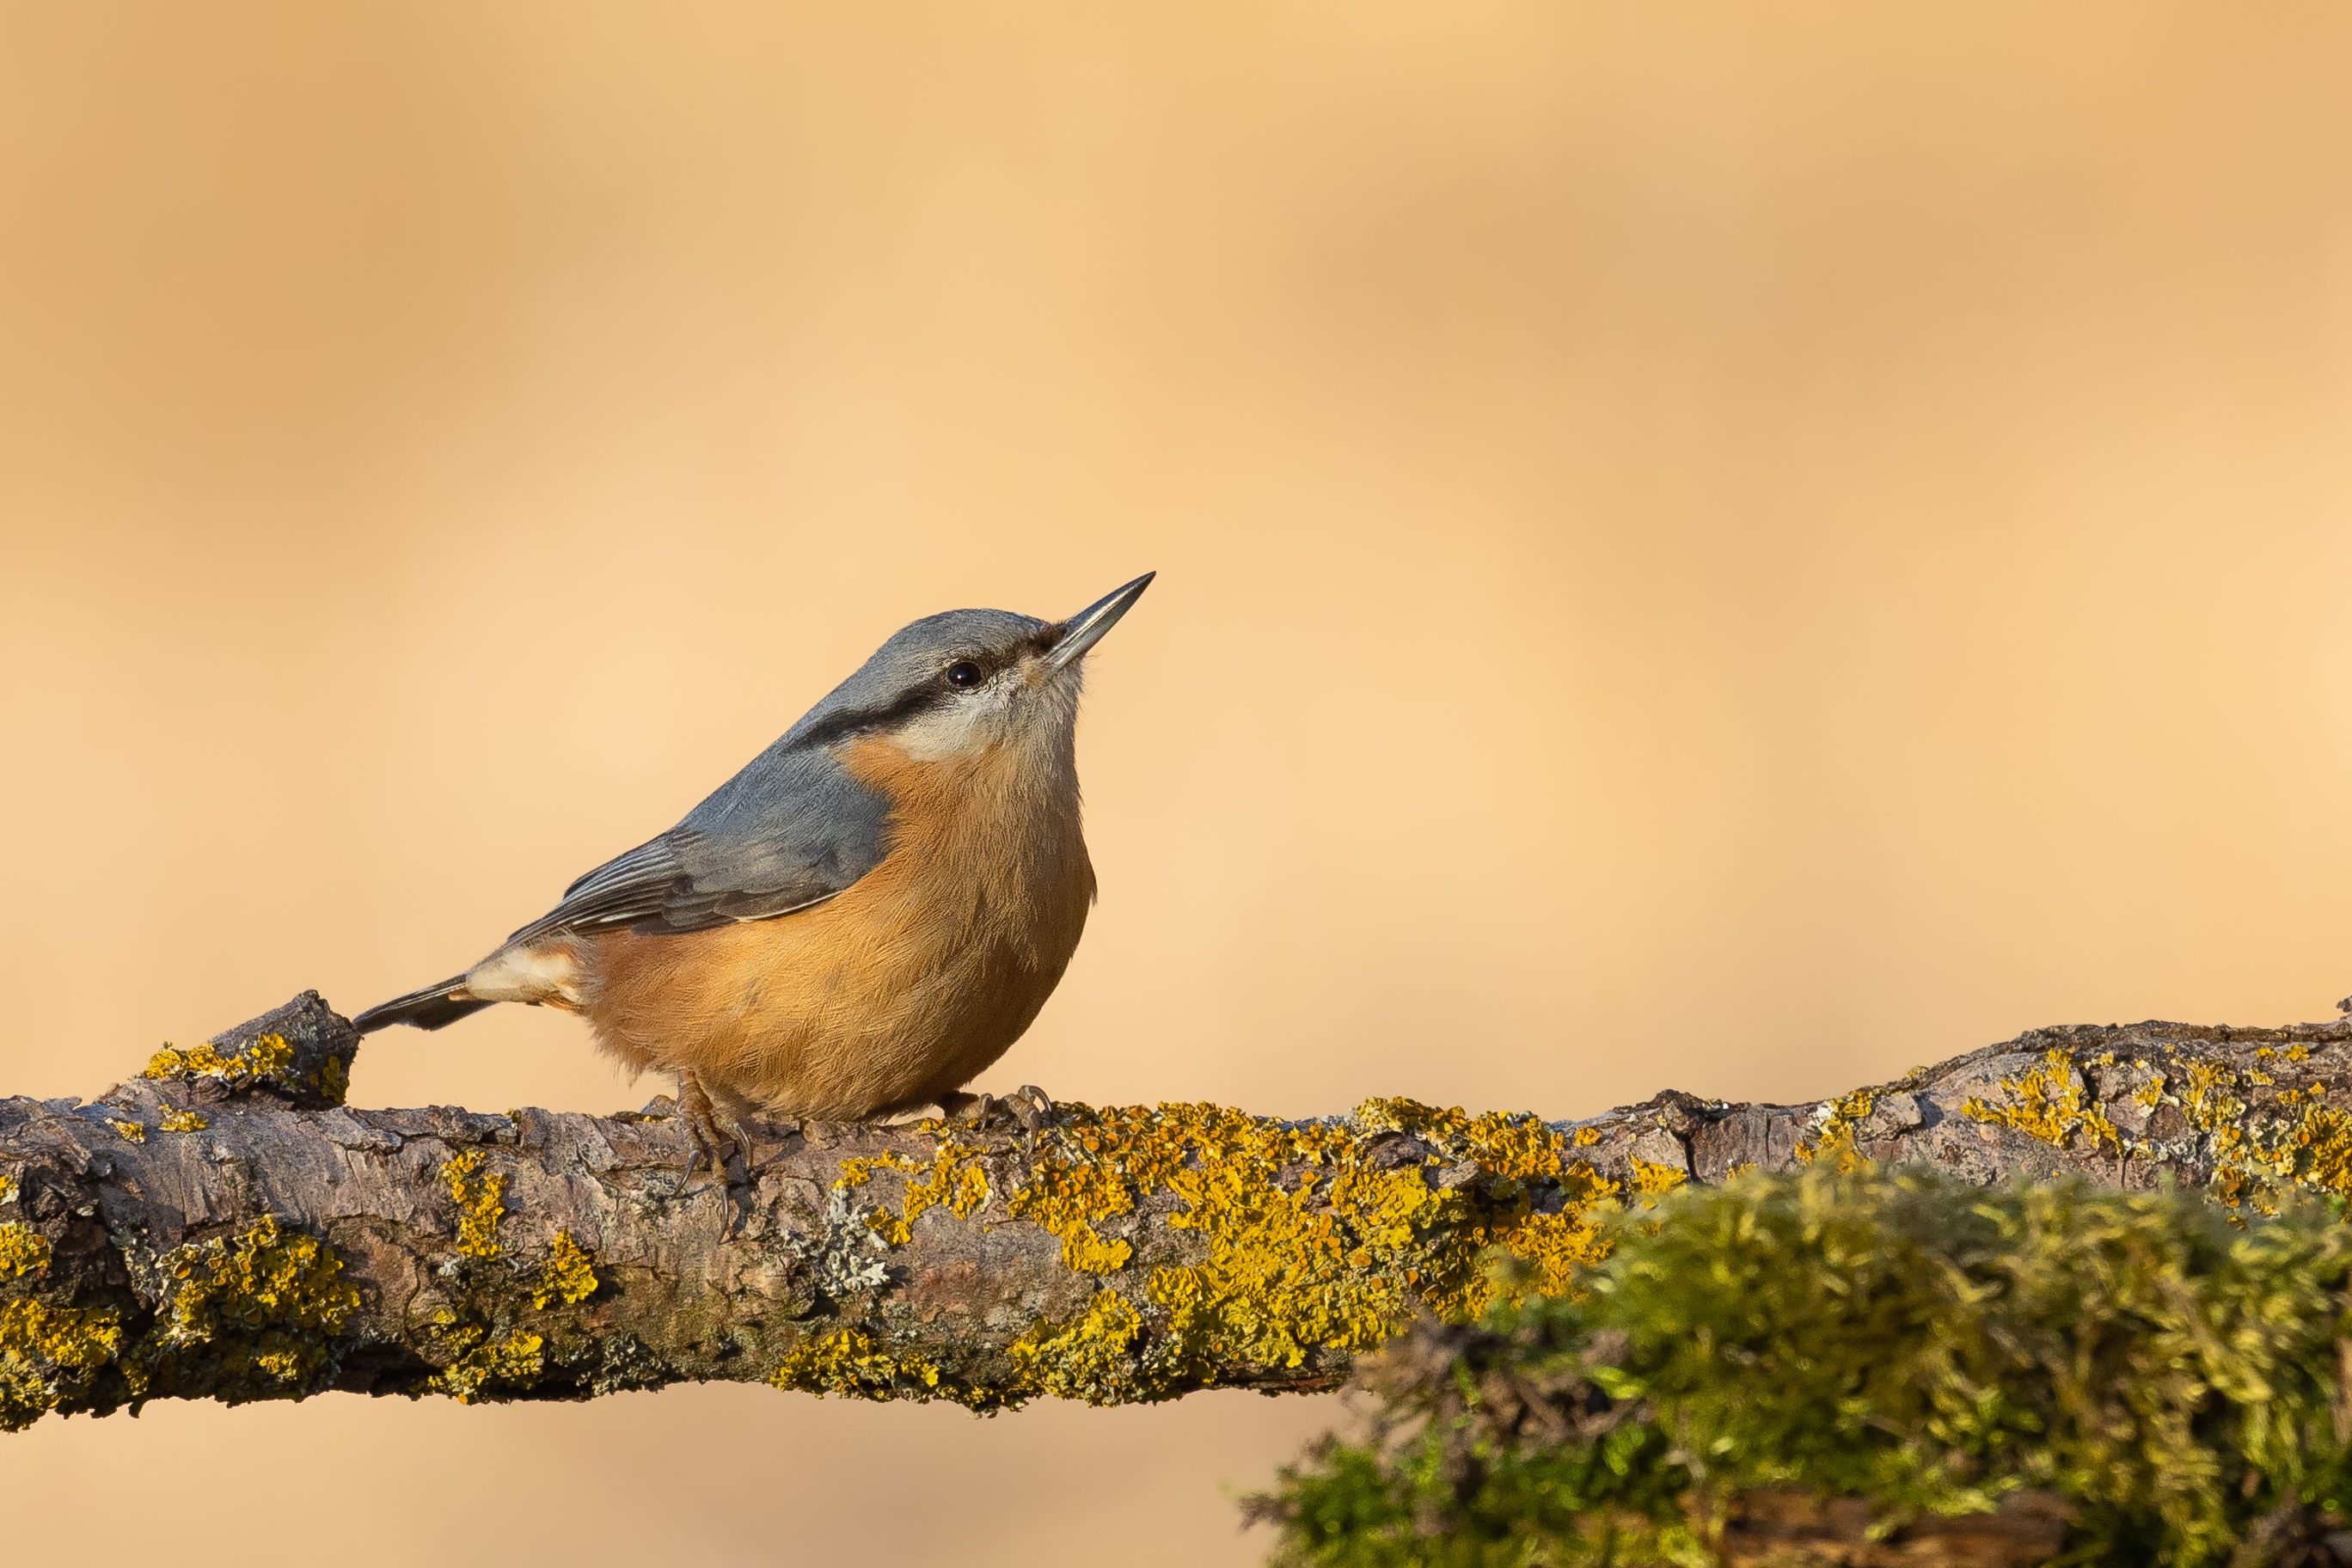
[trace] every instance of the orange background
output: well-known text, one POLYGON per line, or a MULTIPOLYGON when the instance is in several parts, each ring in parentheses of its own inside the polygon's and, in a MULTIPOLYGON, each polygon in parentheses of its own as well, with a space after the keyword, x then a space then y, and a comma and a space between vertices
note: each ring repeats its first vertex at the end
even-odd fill
MULTIPOLYGON (((1675 1086, 1732 1097, 1814 1097, 2049 1021, 2314 1018, 2352 985, 2342 891, 2352 874, 2352 14, 2334 5, 2103 5, 854 6, 380 4, 68 6, 0 3, 0 792, 9 864, 0 1089, 93 1095, 166 1038, 187 1042, 315 984, 347 1012, 468 963, 587 867, 670 823, 907 618, 962 603, 1062 614, 1147 566, 1162 578, 1097 656, 1080 748, 1103 900, 1070 975, 1030 1037, 984 1081, 1098 1101, 1202 1098, 1307 1114, 1381 1093, 1570 1116, 1675 1086)), ((93 1509, 137 1541, 152 1507, 194 1562, 271 1561, 291 1531, 354 1562, 636 1557, 689 1562, 1247 1562, 1223 1485, 1257 1484, 1338 1406, 1224 1394, 1155 1410, 872 1408, 727 1385, 538 1409, 357 1400, 47 1424, 0 1443, 0 1504, 18 1524, 93 1509)), ((568 1018, 502 1010, 440 1035, 381 1037, 359 1059, 358 1101, 638 1105, 568 1018)))

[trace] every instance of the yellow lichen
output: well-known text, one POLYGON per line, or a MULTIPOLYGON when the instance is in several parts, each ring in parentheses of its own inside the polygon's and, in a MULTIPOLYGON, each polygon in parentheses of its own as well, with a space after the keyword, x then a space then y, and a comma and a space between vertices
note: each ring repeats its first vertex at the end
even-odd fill
POLYGON ((282 1073, 293 1059, 294 1050, 282 1036, 266 1033, 225 1054, 210 1042, 183 1049, 166 1046, 154 1054, 141 1077, 150 1079, 197 1077, 223 1079, 240 1078, 267 1078, 282 1073))
MULTIPOLYGON (((1465 1320, 1507 1290, 1573 1291, 1576 1273, 1606 1252, 1597 1217, 1621 1193, 1575 1152, 1599 1141, 1591 1128, 1566 1135, 1531 1116, 1439 1110, 1401 1099, 1367 1101, 1347 1121, 1272 1122, 1210 1104, 1104 1109, 1065 1104, 1055 1123, 1023 1141, 1020 1185, 1003 1194, 1003 1213, 1055 1236, 1066 1268, 1108 1279, 1076 1319, 1035 1321, 1012 1343, 1019 1389, 1105 1401, 1152 1398, 1177 1388, 1377 1346, 1421 1310, 1465 1320), (1118 1231, 1148 1206, 1165 1220, 1128 1235, 1118 1231), (1488 1268, 1492 1252, 1519 1260, 1516 1271, 1488 1268), (1157 1237, 1158 1255, 1138 1257, 1144 1237, 1157 1237)), ((943 1136, 929 1161, 892 1152, 845 1160, 836 1187, 855 1191, 887 1171, 904 1178, 902 1195, 865 1214, 864 1222, 886 1244, 905 1245, 919 1215, 940 1205, 968 1218, 991 1200, 982 1152, 943 1136)), ((961 1398, 845 1328, 802 1342, 774 1376, 781 1385, 875 1394, 923 1390, 961 1398)), ((1683 1176, 1672 1166, 1635 1163, 1635 1191, 1665 1191, 1683 1176)))
POLYGON ((205 1130, 209 1125, 209 1120, 202 1114, 190 1110, 166 1110, 160 1120, 164 1131, 187 1132, 205 1130))
MULTIPOLYGON (((1390 1099, 1365 1103, 1347 1123, 1274 1123, 1207 1104, 1072 1111, 1033 1162, 1027 1184, 1007 1204, 1012 1213, 1045 1224, 1080 1263, 1100 1244, 1096 1225, 1134 1212, 1144 1196, 1164 1194, 1179 1201, 1168 1226, 1202 1238, 1198 1260, 1158 1264, 1143 1280, 1155 1365, 1166 1373, 1202 1379, 1233 1365, 1297 1366, 1318 1352, 1357 1352, 1380 1343, 1423 1307, 1459 1318, 1482 1309, 1496 1289, 1480 1258, 1496 1246, 1528 1260, 1546 1279, 1564 1280, 1576 1263, 1599 1256, 1600 1240, 1581 1216, 1615 1190, 1566 1154, 1567 1140, 1533 1117, 1480 1116, 1390 1099), (1381 1134, 1403 1132, 1429 1147, 1425 1157, 1391 1164, 1373 1158, 1381 1134), (1465 1160, 1482 1169, 1482 1185, 1438 1187, 1430 1180, 1443 1163, 1465 1160), (1570 1201, 1567 1213, 1536 1214, 1530 1194, 1537 1183, 1558 1184, 1570 1201)), ((1084 1321, 1033 1336, 1033 1351, 1101 1339, 1084 1321)), ((1100 1313, 1138 1310, 1097 1300, 1100 1313)), ((1084 1372, 1077 1380, 1104 1387, 1099 1372, 1084 1372)), ((1093 1330, 1113 1325, 1097 1313, 1093 1330)))
POLYGON ((2057 1147, 2070 1147, 2077 1135, 2088 1135, 2092 1147, 2121 1154, 2125 1150, 2122 1135, 2090 1092, 2086 1081, 2064 1051, 2053 1048, 2047 1052, 2042 1065, 1999 1081, 2007 1100, 1998 1103, 1974 1095, 1964 1100, 1963 1112, 1979 1122, 2007 1126, 2057 1147))
MULTIPOLYGON (((2136 1057, 2129 1065, 2140 1077, 2128 1092, 2131 1101, 2144 1112, 2172 1103, 2187 1128, 2191 1147, 2126 1134, 2105 1114, 2064 1051, 2052 1050, 2039 1067, 2001 1082, 2003 1103, 1971 1098, 1963 1109, 1979 1121, 2011 1127, 2061 1148, 2086 1136, 2092 1148, 2118 1154, 2171 1160, 2190 1153, 2210 1164, 2207 1192, 2228 1206, 2271 1214, 2290 1187, 2352 1198, 2352 1112, 2328 1104, 2326 1083, 2281 1084, 2266 1067, 2200 1057, 2179 1058, 2165 1070, 2136 1057)), ((2251 1053, 2252 1064, 2301 1064, 2311 1058, 2307 1046, 2260 1047, 2251 1053)))
POLYGON ((144 1143, 147 1131, 142 1124, 134 1121, 110 1119, 109 1124, 121 1137, 136 1143, 144 1143))
POLYGON ((2292 1135, 2297 1157, 2293 1177, 2298 1184, 2338 1195, 2352 1194, 2352 1115, 2333 1107, 2319 1104, 2296 1120, 2292 1135))
POLYGON ((588 1299, 599 1287, 591 1258, 567 1229, 555 1233, 547 1260, 542 1264, 532 1291, 532 1306, 543 1311, 557 1302, 572 1306, 588 1299))
MULTIPOLYGON (((1103 1238, 1095 1228, 1097 1222, 1132 1213, 1135 1202, 1127 1177, 1115 1163, 1092 1160, 1049 1160, 1032 1172, 1026 1184, 1013 1194, 1006 1205, 1013 1216, 1038 1224, 1060 1239, 1064 1265, 1078 1271, 1106 1275, 1126 1267, 1133 1252, 1129 1241, 1103 1238)), ((1080 1148, 1099 1151, 1099 1137, 1092 1128, 1076 1134, 1080 1148)))
POLYGON ((1129 1355, 1141 1333, 1142 1318, 1134 1306, 1114 1290, 1097 1291, 1084 1313, 1066 1325, 1037 1323, 1007 1347, 1023 1391, 1108 1405, 1133 1398, 1139 1393, 1129 1355))
POLYGON ((2265 1214, 2275 1212, 2284 1190, 2297 1187, 2352 1198, 2352 1113, 2326 1103, 2324 1087, 2313 1083, 2300 1097, 2282 1091, 2274 1115, 2251 1103, 2224 1065, 2194 1061, 2188 1066, 2181 1108, 2190 1125, 2209 1136, 2214 1169, 2209 1190, 2227 1205, 2265 1214))
POLYGON ((326 1365, 331 1343, 362 1304, 358 1288, 344 1277, 342 1260, 327 1243, 266 1216, 240 1232, 176 1247, 161 1261, 161 1273, 172 1283, 157 1327, 140 1346, 133 1386, 215 1394, 234 1399, 299 1391, 326 1365))
POLYGON ((905 1245, 911 1237, 911 1227, 923 1213, 933 1207, 944 1207, 960 1218, 969 1218, 989 1197, 989 1185, 976 1150, 950 1140, 942 1140, 929 1168, 895 1152, 845 1160, 837 1184, 846 1189, 866 1184, 877 1171, 890 1170, 908 1177, 898 1214, 879 1206, 866 1216, 868 1226, 891 1246, 905 1245))
POLYGON ((427 1381, 427 1386, 469 1405, 486 1387, 529 1387, 544 1371, 544 1340, 540 1334, 518 1329, 496 1339, 478 1326, 461 1324, 446 1327, 440 1337, 446 1348, 457 1352, 453 1358, 427 1381))
POLYGON ((341 1104, 348 1088, 348 1066, 341 1057, 330 1057, 312 1072, 295 1074, 296 1049, 279 1034, 264 1034, 226 1051, 210 1042, 182 1049, 167 1045, 152 1056, 141 1076, 148 1079, 208 1079, 238 1088, 261 1081, 295 1093, 314 1093, 333 1104, 341 1104))
POLYGON ((1559 1179, 1566 1166, 1560 1136, 1543 1121, 1529 1115, 1486 1112, 1462 1123, 1458 1136, 1473 1158, 1490 1174, 1512 1181, 1559 1179))
POLYGON ((2192 1059, 2185 1065, 2180 1103, 2183 1113, 2192 1125, 2211 1128, 2231 1122, 2245 1107, 2233 1091, 2232 1075, 2224 1065, 2206 1059, 2192 1059))
POLYGON ((362 1304, 357 1288, 342 1277, 342 1262, 328 1244, 266 1217, 238 1232, 174 1247, 154 1261, 163 1296, 152 1323, 136 1345, 127 1345, 121 1316, 112 1306, 78 1307, 32 1300, 0 1300, 0 1429, 21 1426, 50 1409, 74 1408, 89 1398, 97 1374, 112 1367, 132 1397, 212 1396, 233 1401, 307 1392, 330 1363, 332 1342, 362 1304))
MULTIPOLYGON (((1433 1190, 1418 1164, 1384 1172, 1349 1164, 1325 1173, 1307 1169, 1289 1186, 1279 1176, 1294 1151, 1264 1145, 1246 1117, 1219 1131, 1232 1140, 1192 1167, 1171 1172, 1167 1186, 1187 1206, 1169 1216, 1171 1227, 1204 1234, 1208 1256, 1199 1264, 1157 1268, 1148 1279, 1148 1296, 1166 1314, 1167 1331, 1186 1361, 1203 1370, 1223 1363, 1297 1366, 1316 1349, 1354 1352, 1376 1346, 1402 1326, 1422 1285, 1452 1295, 1465 1286, 1467 1258, 1436 1256, 1450 1238, 1460 1247, 1472 1215, 1460 1194, 1433 1190), (1425 1236, 1438 1238, 1434 1247, 1416 1247, 1425 1236)), ((1278 1142, 1286 1130, 1268 1129, 1278 1142)))
POLYGON ((877 1347, 863 1329, 845 1327, 805 1337, 789 1352, 768 1379, 774 1386, 824 1394, 836 1393, 870 1397, 926 1397, 940 1384, 938 1366, 919 1357, 896 1355, 877 1347))
MULTIPOLYGON (((33 1300, 0 1299, 0 1430, 16 1430, 86 1391, 92 1378, 119 1354, 122 1338, 118 1315, 110 1309, 75 1309, 33 1300)), ((49 1240, 23 1221, 0 1222, 0 1280, 37 1280, 46 1276, 52 1255, 49 1240)), ((12 1202, 18 1192, 14 1179, 0 1175, 0 1205, 12 1202)))
POLYGON ((52 1306, 35 1300, 0 1300, 0 1430, 19 1430, 48 1411, 83 1396, 97 1375, 120 1354, 123 1338, 119 1315, 110 1308, 83 1309, 52 1306))
POLYGON ((1816 1113, 1813 1135, 1798 1139, 1792 1152, 1801 1164, 1826 1160, 1840 1174, 1851 1174, 1868 1163, 1856 1147, 1853 1133, 1860 1123, 1871 1115, 1874 1108, 1874 1098, 1869 1089, 1860 1089, 1827 1103, 1816 1113))
POLYGON ((441 1166, 439 1173, 458 1210, 457 1251, 464 1256, 486 1258, 499 1256, 502 1250, 497 1233, 504 1213, 503 1197, 509 1178, 502 1173, 479 1173, 486 1158, 480 1150, 468 1149, 453 1155, 441 1166))
POLYGON ((30 1226, 21 1222, 0 1222, 0 1279, 37 1277, 46 1273, 52 1255, 49 1240, 30 1226))
POLYGON ((1521 1293, 1561 1297, 1574 1294, 1580 1272, 1605 1258, 1609 1249, 1599 1227, 1586 1212, 1571 1211, 1555 1214, 1534 1214, 1517 1224, 1503 1239, 1504 1251, 1528 1267, 1529 1276, 1521 1293))
POLYGON ((1656 1196, 1673 1191, 1685 1184, 1688 1178, 1687 1171, 1670 1165, 1633 1157, 1630 1162, 1633 1175, 1633 1190, 1643 1196, 1656 1196))

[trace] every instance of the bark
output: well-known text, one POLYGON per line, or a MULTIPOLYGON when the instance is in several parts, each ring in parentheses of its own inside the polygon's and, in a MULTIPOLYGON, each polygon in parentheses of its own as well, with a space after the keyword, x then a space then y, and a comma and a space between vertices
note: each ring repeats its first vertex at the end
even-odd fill
POLYGON ((2293 1186, 2352 1192, 2352 1116, 2341 1110, 2352 1019, 2268 1029, 2147 1025, 2043 1029, 1832 1100, 1797 1105, 1727 1104, 1675 1091, 1580 1122, 1442 1111, 1400 1100, 1370 1100, 1349 1117, 1287 1124, 1209 1106, 997 1108, 957 1125, 753 1124, 727 1178, 689 1172, 690 1137, 662 1100, 637 1115, 350 1109, 341 1098, 357 1037, 311 993, 189 1052, 170 1051, 97 1101, 0 1100, 0 1426, 168 1397, 297 1397, 329 1390, 568 1399, 689 1380, 727 1379, 878 1397, 952 1398, 983 1409, 1045 1394, 1104 1402, 1173 1397, 1211 1385, 1316 1391, 1342 1382, 1353 1359, 1420 1313, 1463 1316, 1502 1290, 1554 1287, 1604 1245, 1594 1223, 1609 1207, 1678 1184, 1819 1159, 1925 1162, 1979 1182, 2078 1173, 2134 1187, 2170 1178, 2259 1208, 2293 1186))

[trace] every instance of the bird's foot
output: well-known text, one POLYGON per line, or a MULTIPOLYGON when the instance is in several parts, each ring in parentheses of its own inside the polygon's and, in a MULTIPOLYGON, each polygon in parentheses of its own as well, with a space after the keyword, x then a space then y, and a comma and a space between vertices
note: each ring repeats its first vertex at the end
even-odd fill
POLYGON ((1008 1100, 1008 1108, 1025 1131, 1035 1133, 1058 1120, 1057 1107, 1047 1093, 1033 1083, 1020 1086, 1008 1100))
POLYGON ((1054 1101, 1034 1085, 1024 1085, 1006 1097, 957 1092, 947 1097, 941 1107, 942 1117, 950 1125, 982 1130, 1013 1127, 1034 1134, 1055 1120, 1054 1101))
POLYGON ((740 1102, 725 1094, 726 1111, 692 1072, 678 1071, 677 1113, 695 1146, 688 1165, 688 1179, 706 1168, 720 1181, 728 1205, 724 1234, 731 1238, 747 1224, 753 1210, 750 1144, 742 1131, 735 1108, 740 1102))
POLYGON ((721 1117, 711 1097, 693 1074, 679 1072, 677 1113, 684 1123, 695 1148, 688 1163, 689 1175, 708 1168, 713 1174, 726 1175, 730 1159, 743 1158, 748 1165, 748 1151, 738 1126, 721 1117))

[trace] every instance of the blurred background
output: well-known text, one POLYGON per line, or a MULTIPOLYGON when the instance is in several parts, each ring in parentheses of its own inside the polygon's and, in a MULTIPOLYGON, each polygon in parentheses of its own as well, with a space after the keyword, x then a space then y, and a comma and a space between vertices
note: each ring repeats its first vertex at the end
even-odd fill
MULTIPOLYGON (((819 6, 406 4, 0 5, 0 813, 9 845, 0 1091, 91 1096, 143 1060, 316 986, 346 1013, 467 963, 588 867, 669 824, 909 617, 961 604, 1061 615, 1147 567, 1161 580, 1096 658, 1080 750, 1102 900, 1070 975, 1031 1034, 983 1083, 1100 1102, 1202 1098, 1305 1115, 1380 1094, 1579 1116, 1671 1086, 1738 1099, 1822 1096, 2047 1022, 2320 1018, 2352 984, 2352 669, 2344 616, 2352 524, 2352 13, 2332 5, 819 6)), ((300 1537, 352 1562, 545 1560, 1246 1563, 1230 1500, 1341 1412, 1336 1401, 1209 1395, 1156 1410, 875 1408, 724 1385, 536 1409, 355 1400, 49 1424, 0 1442, 0 1507, 35 1530, 168 1510, 183 1561, 251 1563, 300 1537), (267 1535, 214 1501, 221 1472, 264 1479, 267 1535)), ((621 1080, 569 1018, 503 1009, 440 1035, 381 1037, 359 1058, 356 1101, 634 1108, 664 1085, 621 1080)))

